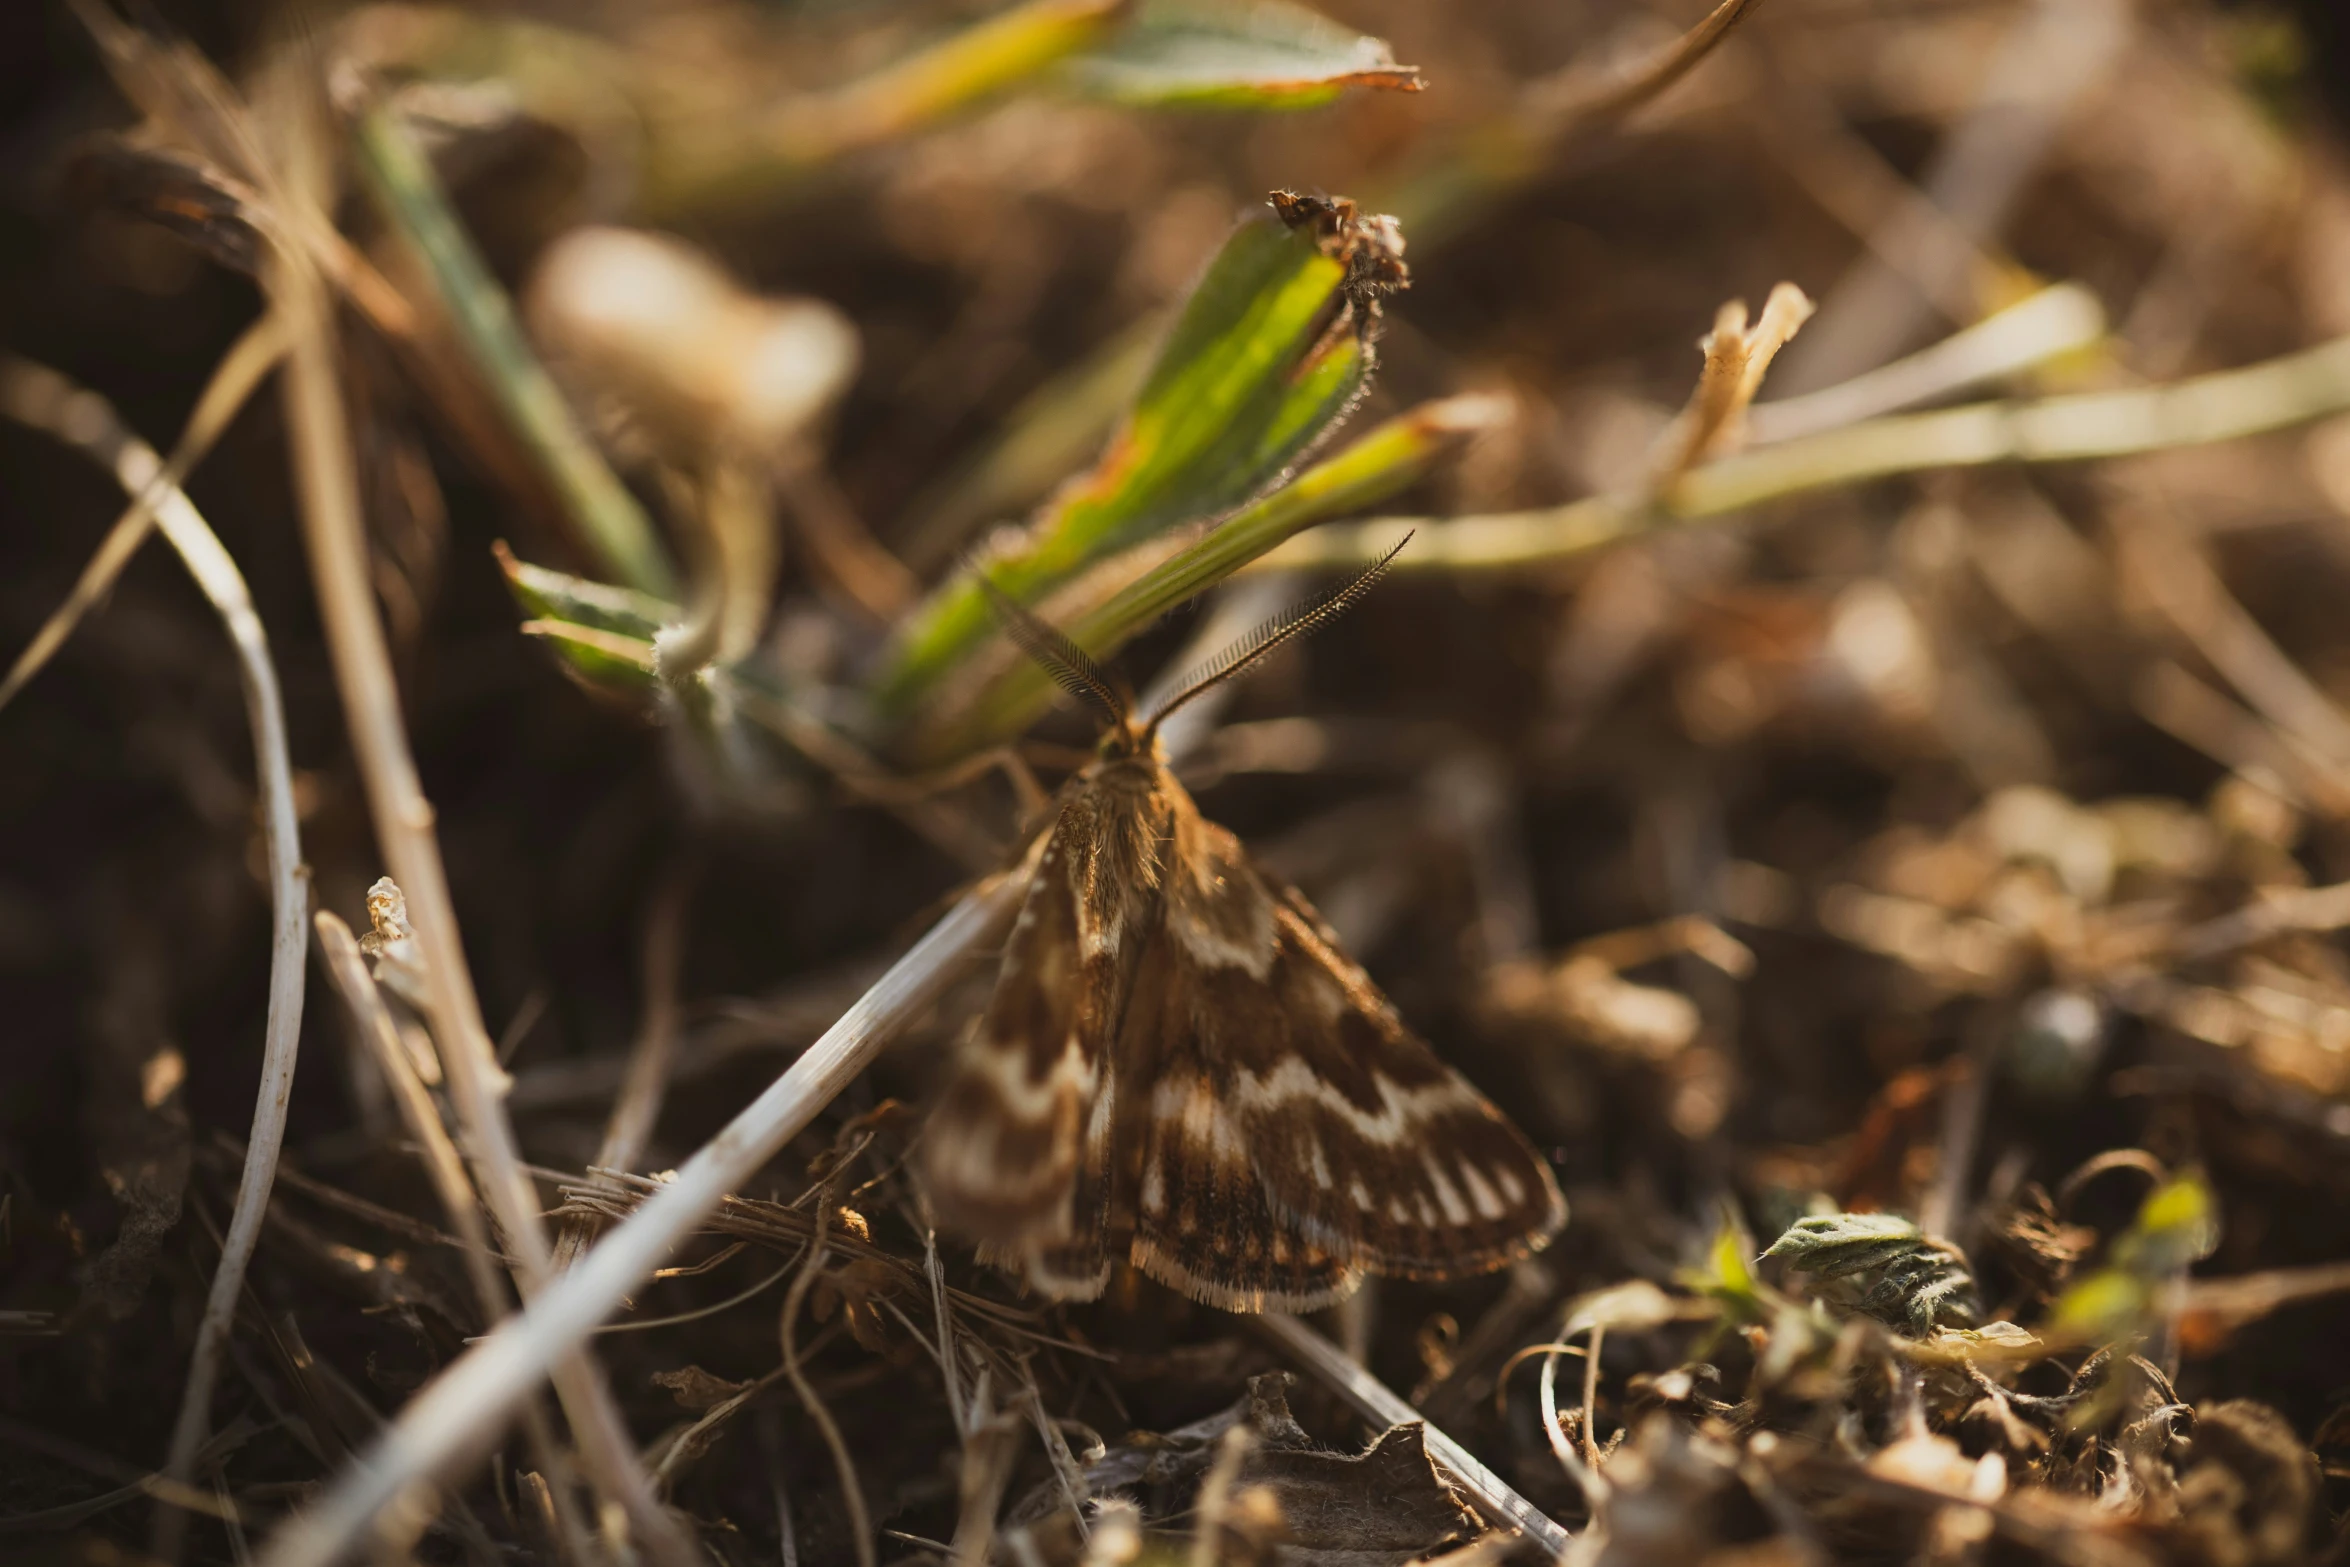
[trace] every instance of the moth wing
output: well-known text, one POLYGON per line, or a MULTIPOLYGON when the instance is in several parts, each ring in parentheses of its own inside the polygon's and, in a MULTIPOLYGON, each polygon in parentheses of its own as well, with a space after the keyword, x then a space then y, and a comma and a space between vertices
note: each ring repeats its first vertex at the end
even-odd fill
MULTIPOLYGON (((1158 999, 1155 1049, 1147 1054, 1122 1042, 1120 1055, 1151 1083, 1150 1136, 1138 1196, 1139 1229, 1182 1223, 1174 1205, 1186 1196, 1224 1232, 1263 1213, 1290 1247, 1340 1267, 1429 1280, 1488 1272, 1539 1249, 1565 1220, 1565 1205, 1547 1165, 1505 1116, 1411 1032, 1302 896, 1262 875, 1230 832, 1187 812, 1176 829, 1194 840, 1171 859, 1158 959, 1175 978, 1158 999)), ((1145 998, 1139 979, 1127 1026, 1131 1039, 1145 998)))
POLYGON ((1163 922, 1144 949, 1125 1017, 1119 1049, 1133 1093, 1149 1095, 1127 1109, 1141 1153, 1118 1208, 1131 1213, 1130 1260, 1146 1274, 1204 1304, 1235 1312, 1316 1310, 1354 1292, 1363 1274, 1350 1258, 1309 1240, 1274 1207, 1233 1106, 1223 1096, 1227 1074, 1215 1051, 1224 1031, 1204 1025, 1197 993, 1198 967, 1174 932, 1163 922))
POLYGON ((1040 845, 990 1002, 963 1043, 929 1120, 923 1148, 923 1183, 940 1226, 975 1241, 987 1259, 1026 1272, 1041 1291, 1066 1299, 1097 1294, 1104 1277, 1109 1122, 1115 1094, 1105 1044, 1117 1013, 1119 978, 1113 954, 1088 948, 1086 908, 1069 862, 1086 853, 1094 819, 1073 800, 1040 845))

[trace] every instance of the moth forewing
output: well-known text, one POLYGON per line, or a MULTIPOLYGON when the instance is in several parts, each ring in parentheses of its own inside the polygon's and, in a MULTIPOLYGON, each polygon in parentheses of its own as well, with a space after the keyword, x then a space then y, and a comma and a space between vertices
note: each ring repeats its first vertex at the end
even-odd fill
MULTIPOLYGON (((1079 1204, 1081 1176, 1101 1163, 1116 1092, 1112 1044, 1139 949, 1134 933, 1156 922, 1161 802, 1155 792, 1157 770, 1101 758, 1062 787, 1053 823, 1030 850, 1025 893, 989 1004, 966 1037, 926 1134, 923 1167, 933 1213, 942 1226, 981 1243, 991 1259, 1036 1275, 1038 1287, 1063 1298, 1079 1292, 1067 1277, 1068 1260, 1047 1268, 1040 1259, 1090 1241, 1100 1216, 1079 1204)), ((1107 1183, 1097 1178, 1084 1196, 1096 1208, 1107 1183)))
MULTIPOLYGON (((1131 1002, 1118 1053, 1155 1083, 1149 1162, 1140 1185, 1140 1230, 1146 1240, 1199 1225, 1172 1200, 1154 1207, 1154 1183, 1172 1192, 1184 1165, 1218 1167, 1214 1191, 1240 1191, 1272 1214, 1273 1240, 1253 1249, 1237 1239, 1231 1254, 1277 1275, 1322 1256, 1350 1270, 1435 1278, 1490 1271, 1540 1246, 1564 1219, 1563 1205, 1546 1165, 1497 1110, 1417 1039, 1298 893, 1263 874, 1230 832, 1197 816, 1184 799, 1163 918, 1170 977, 1167 1002, 1157 1013, 1131 1002)), ((1258 1284, 1243 1268, 1235 1288, 1258 1284)))

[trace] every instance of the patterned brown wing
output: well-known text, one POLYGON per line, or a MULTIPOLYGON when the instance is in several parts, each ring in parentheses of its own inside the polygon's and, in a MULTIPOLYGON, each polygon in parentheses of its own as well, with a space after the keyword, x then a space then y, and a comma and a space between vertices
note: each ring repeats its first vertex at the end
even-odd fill
POLYGON ((932 1209, 942 1227, 976 1241, 1004 1261, 1023 1260, 1039 1249, 1066 1246, 1099 1227, 1097 1214, 1078 1215, 1075 1201, 1099 1107, 1109 1100, 1107 1038, 1122 990, 1115 952, 1088 951, 1089 915, 1073 863, 1087 859, 1094 819, 1073 796, 1031 860, 1028 890, 1003 955, 1000 975, 989 1005, 966 1038, 928 1122, 921 1169, 932 1209))
POLYGON ((1565 1207, 1548 1167, 1499 1111, 1415 1037, 1297 893, 1265 879, 1230 832, 1200 818, 1185 800, 1175 819, 1162 927, 1146 957, 1117 1051, 1133 1095, 1150 1084, 1144 1158, 1136 1185, 1138 1262, 1145 1238, 1194 1229, 1225 1238, 1268 1217, 1289 1258, 1228 1249, 1225 1287, 1245 1295, 1251 1266, 1273 1281, 1289 1279, 1304 1258, 1335 1274, 1353 1270, 1435 1279, 1487 1272, 1540 1248, 1564 1221, 1565 1207))
POLYGON ((1163 924, 1144 949, 1117 1050, 1130 1087, 1115 1223, 1131 1233, 1127 1255, 1145 1273, 1196 1300, 1233 1312, 1313 1310, 1353 1293, 1362 1276, 1352 1261, 1310 1241, 1273 1208, 1262 1176, 1223 1088, 1229 1073, 1215 1052, 1216 1031, 1201 1027, 1198 965, 1177 935, 1163 924))

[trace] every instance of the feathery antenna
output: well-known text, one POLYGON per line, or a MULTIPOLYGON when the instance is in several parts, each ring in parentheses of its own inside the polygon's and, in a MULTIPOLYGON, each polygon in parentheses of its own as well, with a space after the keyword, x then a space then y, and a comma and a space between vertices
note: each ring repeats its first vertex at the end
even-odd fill
POLYGON ((1347 582, 1304 601, 1259 626, 1187 676, 1142 725, 1148 735, 1180 707, 1213 686, 1236 677, 1284 643, 1320 628, 1346 611, 1376 584, 1413 535, 1408 533, 1387 554, 1347 582))
POLYGON ((975 575, 1007 633, 1064 690, 1093 708, 1110 724, 1123 724, 1129 716, 1129 701, 1113 680, 1082 647, 999 588, 983 571, 975 575))

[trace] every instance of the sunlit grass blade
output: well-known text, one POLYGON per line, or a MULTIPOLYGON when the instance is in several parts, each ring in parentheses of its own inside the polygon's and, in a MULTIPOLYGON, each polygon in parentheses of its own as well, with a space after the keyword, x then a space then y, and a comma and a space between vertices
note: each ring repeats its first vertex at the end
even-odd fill
MULTIPOLYGON (((1497 398, 1467 395, 1425 404, 1375 428, 1282 488, 1251 504, 1138 575, 1064 629, 1096 657, 1106 657, 1174 606, 1196 596, 1304 529, 1352 508, 1373 503, 1415 482, 1468 436, 1495 423, 1505 407, 1497 398)), ((952 759, 1016 734, 1039 716, 1051 700, 1052 686, 1032 660, 1008 661, 961 714, 917 734, 907 749, 928 763, 952 759)))
POLYGON ((1119 0, 1026 0, 838 89, 790 98, 751 118, 700 114, 684 103, 657 108, 645 202, 656 211, 709 207, 769 193, 860 149, 910 135, 1030 82, 1113 27, 1127 7, 1119 0))
POLYGON ((1328 103, 1350 88, 1416 91, 1423 85, 1417 68, 1397 64, 1385 41, 1356 33, 1305 7, 1269 0, 1251 4, 1219 3, 1215 0, 1145 0, 1130 23, 1100 45, 1069 60, 1060 75, 1075 91, 1129 105, 1244 110, 1307 108, 1328 103))
MULTIPOLYGON (((1217 515, 1252 498, 1330 429, 1363 390, 1371 355, 1356 333, 1333 330, 1347 269, 1307 230, 1292 230, 1266 217, 1246 224, 1229 240, 1191 297, 1135 402, 1092 470, 1063 488, 1020 538, 990 550, 986 568, 1000 588, 1029 602, 1176 523, 1217 515)), ((904 721, 993 629, 984 595, 968 569, 931 596, 901 633, 870 690, 883 722, 904 721)))

